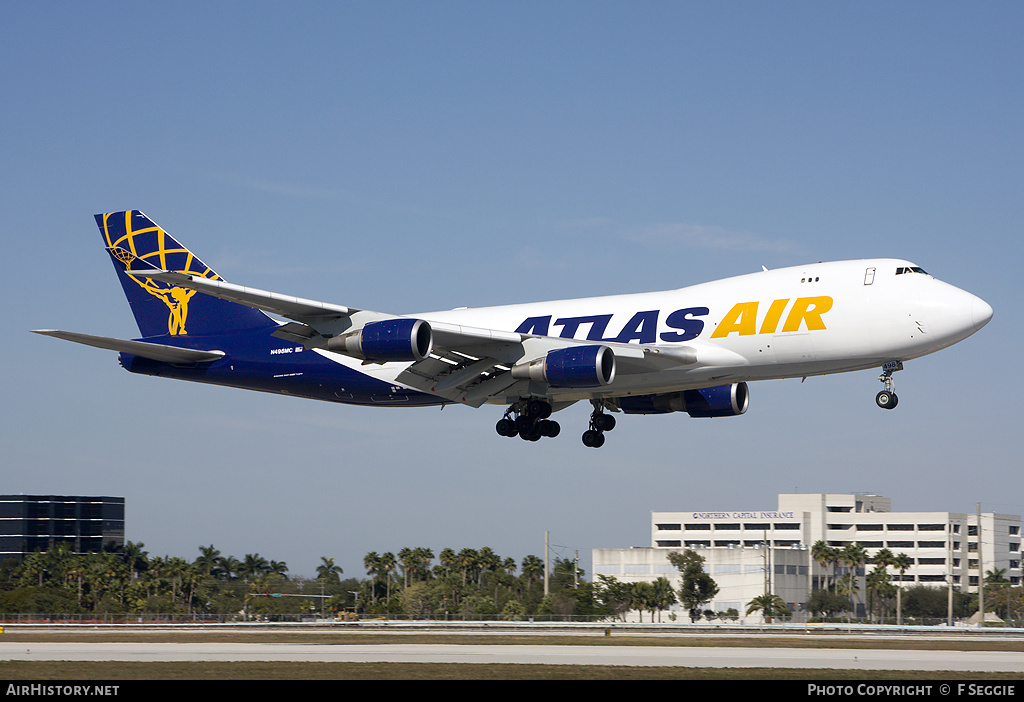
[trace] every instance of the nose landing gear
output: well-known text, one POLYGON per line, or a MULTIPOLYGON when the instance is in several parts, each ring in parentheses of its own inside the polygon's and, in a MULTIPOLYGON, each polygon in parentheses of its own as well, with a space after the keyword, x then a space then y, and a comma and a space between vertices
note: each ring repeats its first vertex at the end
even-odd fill
POLYGON ((897 361, 886 363, 883 367, 883 372, 877 379, 884 384, 884 389, 877 394, 875 400, 878 407, 891 410, 897 406, 898 402, 898 398, 894 390, 894 384, 891 376, 895 372, 903 369, 902 362, 897 361))

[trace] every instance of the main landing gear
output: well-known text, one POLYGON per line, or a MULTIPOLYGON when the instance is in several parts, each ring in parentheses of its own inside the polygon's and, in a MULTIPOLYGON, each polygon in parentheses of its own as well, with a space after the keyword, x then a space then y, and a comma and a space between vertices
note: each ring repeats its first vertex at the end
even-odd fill
POLYGON ((877 379, 884 384, 884 389, 877 394, 875 400, 878 407, 891 410, 897 406, 898 402, 898 398, 894 390, 894 384, 891 376, 895 372, 903 369, 902 362, 891 362, 884 365, 882 374, 877 379))
MULTIPOLYGON (((552 405, 544 400, 534 398, 517 402, 509 406, 504 415, 496 424, 495 429, 499 435, 507 437, 518 437, 528 441, 536 441, 545 437, 556 437, 560 432, 560 424, 547 418, 552 414, 552 405)), ((582 434, 583 445, 594 448, 602 447, 605 441, 604 433, 615 428, 616 420, 614 416, 605 412, 604 406, 601 400, 591 400, 594 409, 590 417, 589 429, 582 434)))
POLYGON ((590 428, 582 434, 582 441, 585 446, 595 448, 599 448, 604 445, 605 441, 604 432, 613 430, 616 424, 616 420, 613 415, 605 413, 603 405, 600 400, 591 400, 594 408, 590 418, 590 428))
POLYGON ((537 441, 541 438, 548 437, 552 438, 560 434, 560 424, 547 418, 552 414, 552 407, 547 401, 536 399, 531 399, 518 402, 510 406, 502 419, 497 422, 496 430, 499 435, 510 437, 518 436, 524 440, 537 441))

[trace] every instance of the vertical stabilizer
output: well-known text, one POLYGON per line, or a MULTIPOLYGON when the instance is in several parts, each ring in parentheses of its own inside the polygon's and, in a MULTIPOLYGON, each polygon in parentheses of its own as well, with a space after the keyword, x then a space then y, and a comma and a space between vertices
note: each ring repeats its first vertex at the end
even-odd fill
POLYGON ((186 273, 214 280, 222 280, 212 269, 169 235, 139 210, 94 215, 103 239, 143 337, 169 336, 174 337, 191 335, 199 336, 264 327, 275 327, 277 323, 261 311, 235 303, 147 278, 129 275, 126 270, 156 269, 186 273))

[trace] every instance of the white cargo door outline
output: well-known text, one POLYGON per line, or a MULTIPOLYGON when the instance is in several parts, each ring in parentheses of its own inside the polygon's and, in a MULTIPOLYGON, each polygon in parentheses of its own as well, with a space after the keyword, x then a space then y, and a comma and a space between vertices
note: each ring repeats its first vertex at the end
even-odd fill
POLYGON ((868 267, 865 272, 864 285, 873 285, 876 269, 875 267, 868 267))

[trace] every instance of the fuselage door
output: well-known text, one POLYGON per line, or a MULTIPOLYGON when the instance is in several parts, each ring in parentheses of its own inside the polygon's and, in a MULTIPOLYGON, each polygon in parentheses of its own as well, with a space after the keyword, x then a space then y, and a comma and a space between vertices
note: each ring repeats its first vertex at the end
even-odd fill
POLYGON ((875 267, 868 267, 865 272, 864 285, 873 285, 876 269, 875 267))

